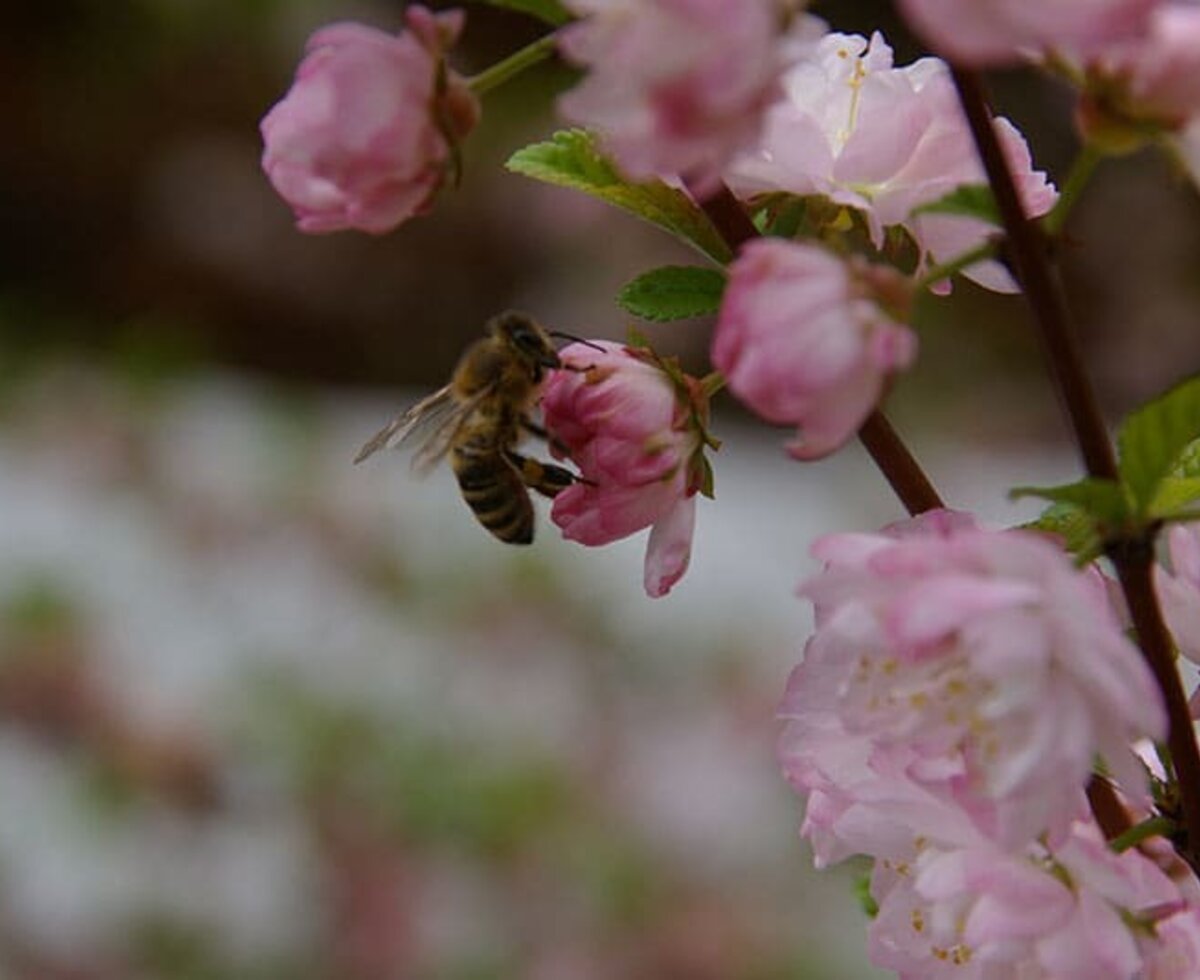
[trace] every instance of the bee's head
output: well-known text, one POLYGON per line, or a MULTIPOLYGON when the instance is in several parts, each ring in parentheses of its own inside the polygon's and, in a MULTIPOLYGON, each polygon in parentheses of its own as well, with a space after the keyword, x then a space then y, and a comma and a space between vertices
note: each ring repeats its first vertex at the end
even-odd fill
POLYGON ((489 332, 508 343, 533 365, 542 368, 560 368, 561 364, 558 354, 545 330, 531 318, 524 314, 512 311, 508 311, 493 318, 489 325, 489 332))

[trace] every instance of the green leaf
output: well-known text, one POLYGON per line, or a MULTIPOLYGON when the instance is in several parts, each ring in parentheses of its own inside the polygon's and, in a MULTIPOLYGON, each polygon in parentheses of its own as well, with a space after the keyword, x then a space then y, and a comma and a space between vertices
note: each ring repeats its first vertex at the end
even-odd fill
POLYGON ((645 273, 626 284, 618 294, 617 301, 626 310, 641 318, 658 322, 671 321, 715 313, 719 308, 726 281, 723 272, 708 267, 688 266, 664 266, 645 273))
POLYGON ((1127 517, 1127 505, 1121 486, 1114 481, 1100 478, 1087 478, 1074 483, 1052 486, 1025 486, 1013 488, 1009 495, 1014 499, 1030 496, 1042 498, 1057 504, 1069 505, 1083 512, 1095 520, 1099 526, 1112 528, 1121 525, 1127 517))
POLYGON ((1047 509, 1038 520, 1023 526, 1028 529, 1049 532, 1062 537, 1066 550, 1074 555, 1078 565, 1088 564, 1102 553, 1106 541, 1123 531, 1128 523, 1128 505, 1122 486, 1115 481, 1096 478, 1087 478, 1071 484, 1042 487, 1029 486, 1015 488, 1009 492, 1012 498, 1032 496, 1050 500, 1054 506, 1047 509))
POLYGON ((477 0, 490 6, 514 10, 530 15, 556 27, 563 25, 572 19, 572 14, 557 0, 477 0))
POLYGON ((658 180, 634 183, 627 181, 599 149, 593 136, 585 130, 572 129, 556 132, 550 140, 525 147, 512 155, 506 165, 509 170, 550 184, 577 189, 623 209, 670 232, 721 265, 731 260, 732 251, 704 213, 685 193, 658 180))
POLYGON ((1148 516, 1157 519, 1177 519, 1181 513, 1189 512, 1188 505, 1200 499, 1200 477, 1179 477, 1171 476, 1163 479, 1158 485, 1153 498, 1148 507, 1148 516))
MULTIPOLYGON (((1191 446, 1200 438, 1200 377, 1195 377, 1178 385, 1129 416, 1119 430, 1118 440, 1120 476, 1139 514, 1148 514, 1156 498, 1161 482, 1183 465, 1192 466, 1195 462, 1191 446)), ((1183 473, 1187 477, 1197 474, 1183 473)))
POLYGON ((1196 440, 1188 445, 1180 456, 1172 475, 1185 478, 1200 477, 1200 440, 1196 440))
POLYGON ((990 187, 985 184, 965 184, 959 186, 942 198, 916 208, 913 213, 937 213, 971 217, 981 219, 993 225, 1000 226, 1002 221, 990 187))
POLYGON ((1038 519, 1020 526, 1024 529, 1051 534, 1060 538, 1066 550, 1075 557, 1080 566, 1086 564, 1098 557, 1103 549, 1103 542, 1095 520, 1087 512, 1072 504, 1056 503, 1047 508, 1038 519))

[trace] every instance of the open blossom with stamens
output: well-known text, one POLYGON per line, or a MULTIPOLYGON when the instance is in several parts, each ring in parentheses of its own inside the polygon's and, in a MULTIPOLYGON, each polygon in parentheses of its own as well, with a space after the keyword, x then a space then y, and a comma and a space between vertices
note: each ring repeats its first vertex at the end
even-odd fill
POLYGON ((889 268, 843 259, 818 246, 764 237, 746 244, 731 268, 712 343, 712 360, 735 395, 768 421, 799 426, 799 436, 787 447, 796 458, 814 459, 834 451, 852 437, 878 402, 891 375, 907 367, 915 357, 916 337, 885 308, 907 306, 907 280, 889 268))
MULTIPOLYGON (((584 18, 560 33, 560 47, 567 58, 589 70, 583 82, 560 99, 559 108, 565 118, 601 132, 606 147, 628 175, 636 179, 675 174, 689 179, 698 190, 711 189, 720 170, 732 154, 758 137, 765 108, 778 93, 778 76, 784 64, 784 7, 774 0, 566 0, 566 6, 584 18)), ((819 21, 802 15, 795 30, 811 32, 819 21)))
POLYGON ((689 563, 695 515, 695 493, 711 489, 702 447, 714 444, 706 434, 707 398, 700 384, 646 350, 600 341, 570 345, 559 353, 566 369, 552 372, 542 393, 542 414, 556 454, 569 456, 579 469, 583 479, 556 495, 550 516, 567 538, 591 546, 606 544, 650 527, 643 584, 650 597, 664 596, 683 575, 689 563))
POLYGON ((872 895, 880 908, 870 927, 870 956, 875 964, 896 971, 901 980, 1127 980, 1150 977, 1181 979, 1194 975, 1170 969, 1192 957, 1190 922, 1179 887, 1137 848, 1115 854, 1093 822, 1081 820, 1072 824, 1065 838, 1054 848, 1035 841, 1019 853, 1009 853, 980 842, 968 847, 942 848, 915 841, 906 860, 877 861, 872 881, 872 895))
POLYGON ((1058 0, 1046 3, 1030 0, 900 0, 899 6, 909 25, 943 56, 965 64, 984 65, 1016 62, 1050 49, 1086 52, 1105 44, 1139 35, 1156 0, 1058 0))
POLYGON ((357 23, 335 23, 313 33, 291 89, 261 120, 265 148, 261 164, 276 190, 294 210, 301 231, 317 233, 351 228, 381 234, 428 208, 454 162, 455 146, 478 122, 480 105, 461 77, 446 67, 443 59, 464 25, 461 10, 434 14, 419 5, 406 9, 406 30, 397 36, 357 23))
MULTIPOLYGON (((877 247, 883 244, 885 229, 900 225, 914 238, 924 262, 944 263, 984 243, 997 229, 976 217, 921 210, 964 185, 987 182, 945 62, 929 57, 904 67, 894 67, 891 49, 878 32, 871 37, 830 33, 783 76, 787 96, 768 111, 764 135, 755 151, 739 156, 727 169, 727 180, 741 196, 780 191, 801 195, 821 195, 862 213, 877 247)), ((1043 172, 1034 170, 1025 140, 1007 120, 998 117, 994 124, 1027 213, 1039 217, 1051 208, 1058 196, 1043 172)), ((1016 284, 998 262, 991 261, 972 264, 964 274, 992 290, 1013 291, 1016 284)))
MULTIPOLYGON (((1161 738, 1166 726, 1160 696, 1149 671, 1113 616, 1101 581, 1076 570, 1050 542, 1023 532, 990 532, 939 512, 874 534, 841 534, 820 539, 813 550, 827 568, 801 588, 815 605, 817 628, 789 683, 781 757, 793 784, 854 794, 854 786, 838 786, 841 776, 801 741, 806 730, 842 731, 865 741, 857 771, 878 766, 874 751, 901 748, 914 754, 904 762, 903 778, 958 805, 980 831, 1003 847, 1019 846, 1042 834, 1052 845, 1079 814, 1081 791, 1098 757, 1131 797, 1144 796, 1144 771, 1128 746, 1139 737, 1161 738)), ((870 779, 859 777, 861 785, 875 791, 870 779)))

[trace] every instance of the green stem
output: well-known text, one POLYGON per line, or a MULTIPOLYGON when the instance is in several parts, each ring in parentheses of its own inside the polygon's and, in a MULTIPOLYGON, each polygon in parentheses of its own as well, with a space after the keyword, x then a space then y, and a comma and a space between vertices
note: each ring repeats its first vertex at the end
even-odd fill
POLYGON ((1045 231, 1051 235, 1056 235, 1062 230, 1070 213, 1084 188, 1090 180, 1103 156, 1102 152, 1092 144, 1085 144, 1075 159, 1060 192, 1059 200, 1043 223, 1045 231))
POLYGON ((479 73, 467 79, 467 85, 476 96, 481 96, 549 57, 556 51, 557 35, 552 33, 537 40, 479 73))
POLYGON ((1164 837, 1169 838, 1177 829, 1175 822, 1169 818, 1163 817, 1154 817, 1141 822, 1110 841, 1110 847, 1118 853, 1123 852, 1153 837, 1164 837))
POLYGON ((996 243, 988 241, 962 254, 947 262, 929 268, 915 283, 918 290, 925 290, 941 280, 946 279, 968 267, 981 261, 995 257, 997 249, 996 243))

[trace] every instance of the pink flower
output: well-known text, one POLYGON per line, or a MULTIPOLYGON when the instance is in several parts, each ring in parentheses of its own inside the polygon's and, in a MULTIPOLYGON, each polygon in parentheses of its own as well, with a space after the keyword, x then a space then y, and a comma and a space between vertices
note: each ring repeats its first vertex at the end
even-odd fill
POLYGON ((1040 3, 1029 0, 901 0, 900 8, 910 25, 940 54, 965 64, 984 65, 1018 61, 1047 49, 1061 49, 1084 52, 1113 41, 1134 36, 1142 30, 1145 17, 1157 0, 1054 0, 1040 3))
POLYGON ((265 147, 261 164, 275 188, 294 210, 301 231, 316 233, 352 228, 379 234, 426 210, 453 164, 456 143, 479 121, 479 104, 461 77, 445 67, 444 54, 460 33, 464 17, 459 10, 435 15, 422 6, 406 9, 407 31, 396 36, 356 23, 336 23, 313 33, 290 92, 266 114, 260 125, 265 147))
POLYGON ((1155 924, 1153 938, 1143 941, 1145 958, 1144 971, 1140 980, 1189 980, 1200 975, 1200 909, 1193 906, 1186 908, 1155 924))
POLYGON ((788 448, 795 457, 808 460, 831 453, 851 437, 879 401, 889 376, 909 365, 916 353, 916 336, 884 309, 884 301, 894 297, 897 306, 906 306, 906 281, 885 267, 844 261, 821 247, 775 239, 759 239, 746 244, 731 269, 712 345, 712 363, 724 374, 732 393, 770 422, 799 426, 800 433, 788 448))
MULTIPOLYGON (((1144 951, 1156 958, 1166 954, 1162 944, 1149 939, 1158 920, 1180 908, 1183 899, 1177 886, 1148 858, 1134 848, 1118 855, 1108 847, 1094 822, 1076 821, 1058 848, 1032 842, 1019 854, 1010 854, 986 845, 947 849, 915 842, 906 861, 877 862, 871 890, 880 907, 870 929, 872 961, 897 971, 903 979, 959 978, 1043 980, 1125 980, 1143 976, 1144 951)), ((1189 951, 1173 933, 1185 930, 1171 927, 1166 938, 1172 953, 1189 951)), ((1183 973, 1154 975, 1189 977, 1183 973)))
POLYGON ((1176 133, 1200 115, 1200 7, 1188 2, 1163 3, 1152 12, 1145 36, 1107 46, 1086 60, 1086 88, 1078 116, 1086 137, 1119 150, 1135 147, 1156 130, 1176 133))
MULTIPOLYGON (((560 99, 559 108, 564 118, 601 132, 607 148, 630 177, 637 179, 676 174, 690 179, 701 192, 713 187, 720 170, 736 150, 757 138, 764 110, 776 95, 784 57, 780 39, 784 13, 774 0, 569 0, 565 4, 584 19, 561 32, 561 50, 570 60, 590 70, 583 82, 560 99)), ((805 31, 816 21, 802 16, 799 21, 805 31)))
MULTIPOLYGON (((764 137, 755 151, 736 158, 726 176, 736 191, 743 195, 784 191, 800 195, 821 195, 863 213, 876 247, 883 245, 885 229, 902 226, 918 245, 923 262, 944 263, 982 244, 997 230, 979 218, 920 210, 963 185, 987 183, 945 63, 928 57, 903 68, 894 68, 891 49, 878 32, 869 40, 855 35, 829 34, 783 77, 787 96, 768 111, 764 137)), ((1034 170, 1025 140, 1007 120, 997 118, 995 126, 1029 215, 1046 214, 1058 196, 1043 173, 1034 170)), ((1013 291, 1017 286, 997 262, 983 262, 970 266, 964 274, 991 289, 1013 291)))
POLYGON ((1160 567, 1156 568, 1156 584, 1164 615, 1180 653, 1194 662, 1200 663, 1200 524, 1171 526, 1167 536, 1172 572, 1168 572, 1160 567))
POLYGON ((1149 671, 1115 619, 1099 579, 1078 572, 1050 542, 1024 532, 985 532, 939 513, 876 533, 823 537, 813 550, 828 566, 800 590, 814 602, 817 628, 791 681, 784 711, 789 723, 781 755, 794 781, 817 771, 836 783, 841 777, 808 749, 796 739, 816 728, 866 739, 865 765, 880 775, 877 749, 911 752, 900 775, 961 809, 981 833, 1005 848, 1017 847, 1042 834, 1053 844, 1079 813, 1083 787, 1098 756, 1131 798, 1144 793, 1144 772, 1129 746, 1140 737, 1160 737, 1166 728, 1160 697, 1149 671))
POLYGON ((690 558, 696 491, 707 491, 710 479, 701 448, 714 442, 705 433, 707 398, 696 381, 647 351, 601 341, 570 345, 559 354, 568 369, 552 372, 542 395, 543 419, 557 453, 571 457, 584 478, 556 495, 551 516, 566 538, 591 546, 606 544, 651 526, 645 562, 644 588, 651 597, 663 597, 685 573, 690 558))

